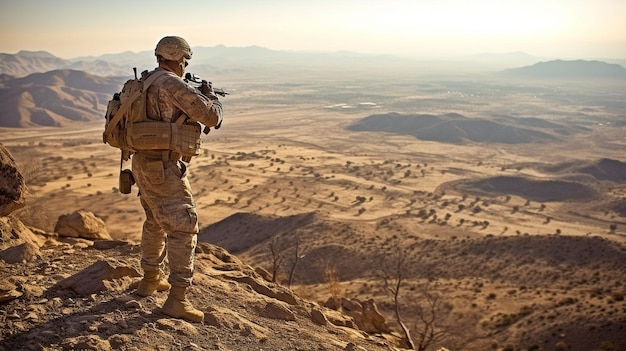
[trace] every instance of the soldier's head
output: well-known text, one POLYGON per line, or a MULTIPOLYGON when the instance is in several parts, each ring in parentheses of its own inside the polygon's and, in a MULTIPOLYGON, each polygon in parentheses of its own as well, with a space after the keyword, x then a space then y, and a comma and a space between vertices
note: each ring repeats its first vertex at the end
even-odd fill
POLYGON ((188 64, 187 61, 191 59, 192 53, 190 46, 183 38, 176 36, 164 36, 157 44, 155 51, 155 55, 159 64, 159 66, 167 69, 175 73, 181 77, 183 76, 185 68, 188 64))

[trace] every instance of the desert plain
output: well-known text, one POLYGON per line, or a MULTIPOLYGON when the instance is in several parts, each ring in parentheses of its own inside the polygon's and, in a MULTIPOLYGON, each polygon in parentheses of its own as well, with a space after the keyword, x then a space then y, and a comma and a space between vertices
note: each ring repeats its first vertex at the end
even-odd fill
MULTIPOLYGON (((224 73, 215 78, 231 94, 222 99, 225 112, 223 127, 203 136, 203 153, 191 161, 188 170, 200 220, 199 240, 222 246, 246 263, 275 274, 275 279, 306 299, 323 303, 332 298, 373 299, 392 327, 399 332, 393 290, 395 282, 400 315, 416 340, 429 327, 438 337, 428 346, 460 350, 626 350, 626 123, 626 84, 622 81, 553 81, 510 79, 500 76, 469 75, 441 76, 425 73, 363 71, 290 74, 258 77, 224 73), (394 129, 385 119, 411 117, 436 121, 430 126, 408 124, 394 129), (508 137, 494 141, 493 137, 504 134, 508 137)), ((103 120, 62 127, 1 128, 0 139, 9 150, 25 175, 29 193, 28 204, 18 215, 25 224, 52 232, 58 216, 78 210, 90 211, 103 219, 112 238, 138 243, 144 217, 135 186, 129 195, 118 193, 119 151, 101 142, 103 120)))

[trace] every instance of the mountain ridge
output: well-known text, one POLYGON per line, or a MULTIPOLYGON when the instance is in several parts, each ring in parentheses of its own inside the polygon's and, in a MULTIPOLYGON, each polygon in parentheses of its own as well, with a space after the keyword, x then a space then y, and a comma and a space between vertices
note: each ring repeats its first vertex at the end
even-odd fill
MULTIPOLYGON (((468 65, 474 65, 481 70, 489 70, 533 63, 543 59, 523 52, 493 53, 483 53, 455 58, 410 58, 381 54, 367 54, 345 51, 323 52, 288 51, 271 49, 255 45, 236 47, 217 45, 212 47, 204 46, 191 47, 195 57, 202 58, 190 61, 195 70, 215 72, 221 70, 271 68, 275 69, 281 67, 295 69, 328 67, 339 66, 352 68, 359 66, 369 68, 376 67, 380 68, 387 67, 391 64, 405 66, 414 69, 426 64, 430 67, 438 67, 443 64, 447 73, 451 69, 450 65, 458 66, 457 69, 466 69, 468 65)), ((137 67, 141 70, 154 68, 155 62, 153 50, 125 51, 117 53, 108 53, 96 56, 81 56, 69 59, 63 59, 45 51, 32 51, 22 50, 15 54, 0 53, 0 74, 8 74, 14 76, 23 76, 31 73, 57 69, 78 69, 102 76, 116 76, 127 75, 130 68, 137 67)), ((612 64, 626 64, 626 60, 602 60, 614 62, 612 64)))
POLYGON ((15 54, 0 53, 0 74, 5 74, 17 77, 21 77, 29 75, 33 73, 42 73, 54 70, 63 69, 68 69, 85 70, 93 74, 105 76, 106 75, 119 75, 128 70, 121 66, 100 60, 92 62, 67 60, 57 57, 46 51, 32 51, 22 50, 15 54))
POLYGON ((626 69, 618 64, 612 64, 596 60, 554 60, 536 63, 534 65, 504 70, 502 74, 506 76, 512 76, 520 78, 547 79, 626 79, 626 69))

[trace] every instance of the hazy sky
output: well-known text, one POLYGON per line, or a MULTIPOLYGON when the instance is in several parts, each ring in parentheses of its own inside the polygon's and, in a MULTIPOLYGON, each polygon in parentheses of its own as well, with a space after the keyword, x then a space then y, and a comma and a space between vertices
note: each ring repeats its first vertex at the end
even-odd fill
POLYGON ((563 58, 626 58, 626 0, 339 0, 224 0, 220 1, 100 0, 0 0, 0 53, 15 53, 20 50, 43 50, 64 58, 130 51, 153 50, 157 41, 164 35, 180 35, 187 39, 191 46, 243 46, 256 45, 279 50, 310 51, 332 51, 345 50, 354 52, 434 57, 520 51, 539 56, 563 58))

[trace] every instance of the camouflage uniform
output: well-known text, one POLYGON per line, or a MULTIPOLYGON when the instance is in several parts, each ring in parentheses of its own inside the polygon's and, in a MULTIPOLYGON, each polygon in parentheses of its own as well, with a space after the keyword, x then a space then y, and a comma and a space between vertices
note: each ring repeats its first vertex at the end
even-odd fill
MULTIPOLYGON (((197 244, 198 222, 196 207, 186 173, 186 165, 181 159, 181 155, 166 150, 138 151, 133 157, 132 168, 133 174, 140 192, 140 200, 146 214, 141 240, 142 254, 141 265, 144 270, 157 270, 161 268, 167 254, 170 270, 169 282, 174 286, 188 287, 192 283, 194 252, 197 244)), ((175 74, 165 74, 155 80, 147 90, 146 105, 147 115, 149 119, 173 122, 180 118, 186 118, 193 123, 199 122, 208 127, 213 127, 222 121, 222 105, 214 94, 203 95, 195 88, 190 86, 175 74)))

